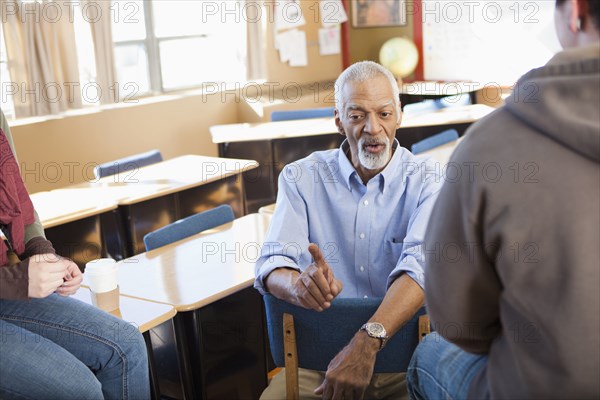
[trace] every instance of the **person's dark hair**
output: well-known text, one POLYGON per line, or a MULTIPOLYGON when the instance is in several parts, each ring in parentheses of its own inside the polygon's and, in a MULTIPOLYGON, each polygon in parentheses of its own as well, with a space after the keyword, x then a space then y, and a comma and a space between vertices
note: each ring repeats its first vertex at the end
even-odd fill
MULTIPOLYGON (((596 0, 587 0, 588 4, 588 11, 589 15, 597 30, 600 30, 600 1, 596 0)), ((563 5, 567 0, 556 0, 556 6, 558 7, 563 5)))

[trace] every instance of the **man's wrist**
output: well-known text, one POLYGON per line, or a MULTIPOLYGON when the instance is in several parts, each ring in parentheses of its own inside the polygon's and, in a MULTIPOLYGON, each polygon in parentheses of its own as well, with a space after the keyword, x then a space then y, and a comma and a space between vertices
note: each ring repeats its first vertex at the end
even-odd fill
POLYGON ((380 349, 381 345, 380 339, 369 336, 366 331, 360 330, 356 333, 355 338, 357 339, 358 343, 361 347, 363 349, 369 354, 375 356, 380 349))
POLYGON ((288 302, 295 304, 293 301, 293 287, 299 276, 299 272, 294 269, 286 267, 278 267, 271 271, 263 280, 263 286, 266 293, 270 293, 275 297, 288 302))

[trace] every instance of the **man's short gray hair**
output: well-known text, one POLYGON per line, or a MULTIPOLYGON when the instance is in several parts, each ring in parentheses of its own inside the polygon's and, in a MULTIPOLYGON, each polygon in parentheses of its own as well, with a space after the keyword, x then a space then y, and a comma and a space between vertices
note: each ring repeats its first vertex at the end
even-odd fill
POLYGON ((342 92, 344 85, 349 82, 356 82, 360 83, 367 82, 372 79, 382 76, 386 77, 389 81, 393 94, 396 106, 400 105, 398 84, 392 73, 387 69, 378 63, 371 61, 359 61, 361 62, 354 63, 342 72, 336 81, 334 87, 335 104, 337 109, 341 112, 343 107, 342 92))

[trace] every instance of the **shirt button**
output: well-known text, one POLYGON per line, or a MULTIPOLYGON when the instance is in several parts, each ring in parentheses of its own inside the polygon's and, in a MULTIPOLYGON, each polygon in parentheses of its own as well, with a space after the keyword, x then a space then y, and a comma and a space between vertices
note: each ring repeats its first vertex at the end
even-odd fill
POLYGON ((363 272, 364 272, 365 269, 364 266, 361 265, 359 268, 360 271, 363 272))
POLYGON ((369 203, 368 200, 364 200, 363 204, 365 205, 363 206, 368 206, 369 203))
POLYGON ((365 300, 367 298, 369 297, 366 295, 364 295, 365 300))
POLYGON ((359 236, 360 239, 364 239, 365 238, 365 234, 363 233, 362 232, 359 236))

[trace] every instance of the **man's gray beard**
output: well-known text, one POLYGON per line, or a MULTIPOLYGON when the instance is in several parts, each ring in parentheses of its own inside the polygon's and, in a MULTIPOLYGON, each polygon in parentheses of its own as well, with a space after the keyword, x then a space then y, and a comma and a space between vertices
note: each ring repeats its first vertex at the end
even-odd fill
POLYGON ((390 151, 391 147, 389 139, 386 138, 385 141, 378 141, 377 143, 381 144, 385 144, 385 149, 378 155, 372 154, 364 149, 365 142, 368 142, 364 136, 359 139, 358 146, 358 152, 359 160, 362 166, 367 169, 374 170, 381 169, 385 167, 388 162, 390 158, 390 151))

